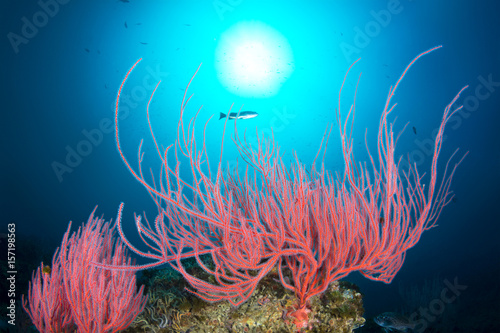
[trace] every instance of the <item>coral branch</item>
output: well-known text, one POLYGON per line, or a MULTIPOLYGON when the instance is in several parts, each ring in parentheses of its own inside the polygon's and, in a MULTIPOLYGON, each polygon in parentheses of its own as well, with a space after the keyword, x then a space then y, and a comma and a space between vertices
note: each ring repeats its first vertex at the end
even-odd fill
MULTIPOLYGON (((283 287, 294 291, 297 298, 294 315, 307 318, 309 298, 325 291, 330 283, 356 271, 371 279, 390 283, 403 264, 406 251, 417 243, 423 232, 433 226, 442 209, 451 199, 450 184, 458 163, 444 177, 438 189, 437 164, 446 123, 457 109, 451 111, 463 88, 446 108, 435 140, 429 182, 425 184, 415 165, 400 171, 400 161, 394 156, 398 137, 394 138, 393 125, 387 118, 395 109, 392 99, 397 88, 412 65, 424 55, 436 50, 439 46, 419 54, 409 65, 389 92, 380 120, 377 139, 377 156, 369 155, 369 163, 357 164, 353 157, 352 132, 356 105, 357 85, 352 106, 345 112, 341 112, 341 95, 350 67, 340 88, 337 115, 345 168, 344 176, 334 175, 312 164, 309 172, 297 158, 288 169, 283 162, 274 137, 266 140, 257 135, 258 146, 252 147, 244 137, 240 138, 236 125, 233 140, 247 166, 244 175, 234 171, 222 169, 222 151, 214 174, 210 168, 204 130, 201 145, 195 141, 195 125, 200 109, 186 126, 183 120, 187 104, 186 95, 193 76, 186 89, 181 107, 175 144, 161 150, 153 131, 149 107, 154 91, 147 106, 147 120, 161 166, 161 177, 146 179, 142 171, 142 140, 139 149, 139 167, 137 172, 127 161, 120 142, 118 118, 120 94, 131 70, 127 73, 117 97, 115 123, 117 147, 126 167, 151 195, 159 212, 153 225, 141 223, 141 217, 136 217, 137 232, 152 251, 144 252, 137 249, 126 239, 119 222, 119 231, 124 243, 136 253, 155 262, 141 266, 108 264, 103 266, 117 270, 144 269, 167 263, 184 276, 191 286, 189 290, 208 302, 226 300, 237 306, 249 298, 262 278, 276 266, 283 287), (182 264, 182 259, 194 257, 205 272, 214 277, 208 282, 189 274, 182 264), (210 266, 201 259, 204 255, 212 257, 210 266), (181 177, 181 164, 189 175, 181 177)), ((325 156, 331 129, 326 128, 315 162, 323 146, 325 156)), ((220 145, 223 150, 224 136, 220 145)))

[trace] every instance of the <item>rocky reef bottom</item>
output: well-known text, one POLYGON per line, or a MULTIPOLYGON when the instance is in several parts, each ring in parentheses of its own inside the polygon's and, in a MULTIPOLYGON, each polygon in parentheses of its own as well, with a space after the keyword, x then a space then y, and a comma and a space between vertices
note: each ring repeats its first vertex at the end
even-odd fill
POLYGON ((142 282, 147 286, 149 298, 145 309, 125 332, 187 332, 191 333, 224 332, 271 332, 275 333, 286 332, 350 332, 364 325, 362 296, 357 287, 353 284, 341 281, 334 281, 325 292, 312 298, 308 305, 307 321, 300 330, 296 327, 290 314, 296 301, 294 294, 284 289, 279 280, 277 272, 272 272, 263 279, 248 301, 236 308, 227 302, 208 303, 184 290, 186 284, 181 275, 170 269, 152 270, 143 272, 142 282))

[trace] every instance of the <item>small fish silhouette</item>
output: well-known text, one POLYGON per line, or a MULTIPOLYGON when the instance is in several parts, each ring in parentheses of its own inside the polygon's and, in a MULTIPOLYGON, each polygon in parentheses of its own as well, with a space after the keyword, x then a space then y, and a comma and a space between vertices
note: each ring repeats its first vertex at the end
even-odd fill
POLYGON ((220 116, 219 120, 223 118, 228 117, 228 119, 248 119, 256 117, 258 114, 257 112, 251 111, 242 111, 240 112, 232 112, 227 115, 224 113, 220 112, 220 116))
POLYGON ((50 266, 46 265, 48 266, 43 266, 42 272, 43 274, 47 274, 50 275, 51 271, 51 270, 50 266))
POLYGON ((408 319, 407 317, 393 312, 386 312, 374 318, 375 323, 384 328, 386 332, 391 332, 395 331, 400 332, 409 332, 415 328, 416 324, 408 319))

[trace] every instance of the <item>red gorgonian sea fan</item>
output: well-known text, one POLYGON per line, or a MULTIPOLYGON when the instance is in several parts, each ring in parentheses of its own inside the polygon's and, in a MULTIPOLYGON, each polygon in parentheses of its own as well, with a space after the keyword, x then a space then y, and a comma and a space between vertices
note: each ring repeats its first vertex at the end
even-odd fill
MULTIPOLYGON (((77 331, 86 333, 117 332, 128 327, 145 306, 147 299, 143 294, 143 286, 137 291, 135 273, 130 271, 119 271, 106 269, 96 266, 92 262, 98 262, 110 265, 132 265, 131 260, 121 240, 114 237, 114 228, 110 228, 110 222, 106 222, 101 218, 94 217, 94 210, 86 223, 70 236, 71 222, 64 236, 60 248, 55 251, 50 270, 41 265, 34 274, 30 285, 28 297, 29 303, 23 298, 23 307, 28 313, 33 323, 40 332, 74 332, 76 324, 77 331)), ((121 218, 119 213, 117 220, 121 218)))
POLYGON ((415 61, 439 46, 420 54, 410 63, 394 86, 390 88, 380 120, 377 138, 377 155, 370 154, 368 163, 356 163, 353 156, 352 121, 354 116, 357 87, 353 102, 347 112, 341 112, 341 96, 347 73, 339 93, 337 119, 339 126, 345 170, 341 177, 316 167, 317 157, 326 152, 331 127, 327 127, 318 153, 309 171, 297 158, 288 168, 273 137, 265 141, 257 135, 258 145, 253 147, 239 136, 236 125, 233 140, 247 166, 243 173, 223 168, 222 156, 227 119, 224 125, 218 161, 212 170, 205 138, 207 122, 201 138, 195 138, 195 125, 200 109, 185 127, 183 117, 190 98, 185 99, 192 77, 182 101, 175 143, 165 148, 159 144, 150 119, 150 103, 158 84, 154 90, 146 108, 150 132, 160 166, 158 176, 146 177, 143 172, 142 139, 138 151, 138 168, 132 167, 121 148, 118 119, 120 95, 128 76, 140 60, 128 72, 120 87, 116 103, 115 123, 117 148, 129 171, 147 190, 157 206, 157 215, 152 223, 144 216, 135 216, 137 231, 150 251, 141 251, 128 241, 119 222, 118 229, 123 240, 132 251, 143 257, 151 259, 153 263, 142 265, 101 265, 116 270, 132 270, 145 269, 168 263, 188 281, 191 287, 189 291, 210 302, 226 300, 237 306, 249 298, 261 279, 276 266, 282 285, 296 294, 297 302, 290 314, 298 328, 307 326, 308 300, 315 295, 324 292, 330 283, 358 270, 369 279, 390 283, 403 264, 406 251, 418 242, 423 232, 434 226, 442 209, 451 199, 450 183, 459 161, 453 166, 447 164, 440 182, 437 167, 446 122, 460 107, 452 109, 465 86, 446 107, 435 139, 428 184, 415 165, 409 163, 408 170, 402 170, 399 159, 394 156, 398 136, 394 138, 393 125, 387 119, 396 106, 391 101, 401 81, 415 61), (188 273, 182 263, 182 259, 194 257, 202 268, 214 277, 214 282, 208 282, 188 273), (213 265, 207 265, 200 259, 201 255, 210 255, 213 265))

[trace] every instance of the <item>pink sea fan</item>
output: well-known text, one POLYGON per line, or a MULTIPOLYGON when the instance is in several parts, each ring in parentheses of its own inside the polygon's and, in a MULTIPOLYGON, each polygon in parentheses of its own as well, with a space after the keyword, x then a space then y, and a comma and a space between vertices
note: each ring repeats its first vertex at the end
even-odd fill
POLYGON ((73 320, 70 306, 66 299, 63 284, 63 276, 60 264, 60 258, 57 249, 52 259, 52 265, 50 269, 42 263, 33 274, 30 284, 28 297, 29 301, 29 307, 26 299, 22 296, 23 307, 28 314, 36 328, 42 333, 49 332, 69 332, 73 331, 73 320))
POLYGON ((137 292, 135 274, 131 271, 112 271, 95 266, 94 262, 105 263, 111 265, 131 265, 131 259, 127 256, 126 249, 121 240, 114 239, 114 229, 101 218, 94 218, 94 210, 86 223, 70 236, 71 221, 63 238, 60 249, 54 255, 52 266, 50 273, 43 273, 43 266, 37 269, 28 296, 30 303, 28 309, 27 302, 23 299, 25 309, 40 332, 69 332, 75 323, 78 328, 78 332, 115 332, 125 329, 144 308, 147 298, 143 294, 143 286, 137 292))

